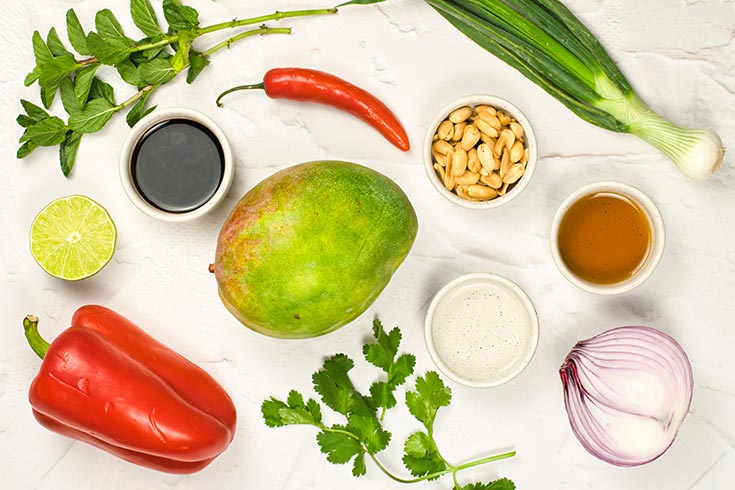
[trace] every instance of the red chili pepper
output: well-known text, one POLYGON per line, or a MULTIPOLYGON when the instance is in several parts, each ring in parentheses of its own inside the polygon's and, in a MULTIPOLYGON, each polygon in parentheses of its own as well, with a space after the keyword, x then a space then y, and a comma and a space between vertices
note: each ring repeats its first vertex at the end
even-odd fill
POLYGON ((72 319, 72 326, 61 333, 50 346, 37 331, 38 319, 30 315, 23 321, 27 339, 34 351, 45 360, 30 388, 29 397, 36 419, 50 430, 88 443, 133 463, 166 472, 182 474, 200 471, 227 448, 235 434, 236 412, 230 397, 212 377, 199 367, 155 340, 127 319, 104 307, 91 305, 78 308, 72 319))
POLYGON ((269 97, 321 103, 337 108, 352 114, 375 128, 390 142, 403 151, 408 151, 410 147, 408 137, 399 120, 384 103, 366 91, 336 76, 316 70, 300 68, 275 68, 267 72, 262 83, 234 87, 222 93, 217 99, 217 105, 221 107, 221 98, 234 91, 252 89, 264 89, 269 97))

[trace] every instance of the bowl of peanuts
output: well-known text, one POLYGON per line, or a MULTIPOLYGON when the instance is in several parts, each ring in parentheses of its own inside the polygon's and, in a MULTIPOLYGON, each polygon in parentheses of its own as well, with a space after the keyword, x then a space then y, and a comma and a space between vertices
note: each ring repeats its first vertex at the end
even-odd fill
POLYGON ((524 114, 510 102, 492 95, 472 95, 455 100, 440 111, 429 126, 424 143, 424 162, 428 177, 438 192, 451 201, 468 208, 483 209, 493 208, 508 202, 520 194, 529 183, 534 172, 538 155, 536 140, 531 126, 524 114))

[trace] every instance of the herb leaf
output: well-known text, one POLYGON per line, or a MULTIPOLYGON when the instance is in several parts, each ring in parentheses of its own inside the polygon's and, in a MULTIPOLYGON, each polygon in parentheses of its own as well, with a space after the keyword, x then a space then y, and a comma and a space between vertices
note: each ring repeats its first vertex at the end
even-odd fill
POLYGON ((118 107, 113 105, 105 98, 96 98, 89 101, 86 106, 81 112, 70 115, 69 122, 69 126, 73 131, 81 133, 93 133, 99 131, 107 122, 118 109, 118 107))
POLYGON ((97 77, 93 77, 91 87, 89 93, 89 100, 100 99, 104 99, 112 105, 115 106, 114 91, 113 87, 109 84, 103 81, 97 77))
POLYGON ((186 79, 187 83, 192 83, 198 76, 204 68, 210 64, 209 58, 202 53, 195 50, 191 49, 189 53, 189 68, 186 79))
POLYGON ((39 67, 49 62, 53 59, 53 55, 38 31, 34 31, 32 38, 32 43, 34 55, 36 63, 39 67))
MULTIPOLYGON (((329 462, 337 464, 344 464, 350 461, 353 457, 364 455, 365 451, 360 442, 353 436, 347 434, 348 430, 345 426, 335 425, 318 433, 317 438, 317 442, 322 452, 326 454, 329 462)), ((364 458, 361 465, 364 467, 364 458)))
POLYGON ((305 403, 302 395, 293 389, 288 395, 287 404, 274 398, 263 402, 261 409, 265 422, 268 427, 279 427, 287 425, 297 425, 302 424, 320 426, 322 418, 320 406, 315 400, 311 399, 305 403))
POLYGON ((168 59, 160 58, 156 58, 139 65, 138 72, 140 77, 145 84, 162 84, 167 82, 174 78, 176 74, 176 72, 168 59))
POLYGON ((165 18, 171 29, 175 31, 184 30, 193 30, 199 28, 198 12, 192 7, 182 5, 179 0, 163 0, 163 9, 165 18))
POLYGON ((20 101, 29 118, 35 122, 37 122, 50 117, 49 113, 40 107, 24 99, 20 101))
POLYGON ((115 40, 119 40, 125 42, 129 45, 133 43, 125 35, 119 22, 113 13, 113 12, 108 9, 104 9, 96 13, 95 20, 95 24, 97 29, 97 33, 104 41, 115 40))
POLYGON ((386 334, 380 321, 375 319, 373 325, 373 333, 377 342, 363 345, 363 355, 368 362, 381 369, 388 375, 387 381, 375 381, 370 388, 370 402, 373 407, 387 409, 394 407, 397 402, 393 393, 398 386, 403 384, 413 372, 415 364, 415 356, 405 353, 396 359, 401 340, 401 333, 397 327, 386 334))
POLYGON ((387 447, 390 441, 391 433, 383 429, 380 423, 375 416, 368 416, 353 414, 348 419, 347 429, 358 437, 369 454, 375 454, 381 451, 387 447))
POLYGON ((24 158, 29 155, 32 151, 39 146, 31 141, 26 141, 17 151, 16 158, 20 159, 24 158))
POLYGON ((35 123, 27 128, 24 135, 30 141, 39 146, 53 146, 58 145, 63 142, 66 136, 67 127, 61 119, 57 117, 50 117, 35 123))
POLYGON ((157 20, 156 15, 149 0, 131 0, 130 7, 131 16, 136 26, 148 37, 154 37, 162 33, 162 32, 157 20))
POLYGON ((354 362, 344 354, 338 354, 324 361, 322 369, 312 375, 312 381, 316 392, 320 395, 323 402, 335 411, 344 415, 355 414, 371 416, 375 413, 369 408, 364 399, 355 389, 347 373, 354 367, 354 362))
POLYGON ((152 106, 147 109, 145 107, 147 100, 152 92, 150 91, 145 92, 128 113, 126 117, 126 121, 129 127, 133 127, 138 121, 154 110, 156 106, 152 106))
POLYGON ((42 66, 39 78, 39 85, 44 88, 55 90, 60 84, 63 79, 76 70, 78 66, 72 55, 68 54, 66 55, 56 56, 42 66))
POLYGON ((60 91, 62 103, 65 110, 68 114, 78 112, 82 109, 75 94, 74 83, 70 77, 66 77, 61 82, 60 87, 60 91))
POLYGON ((63 44, 58 35, 55 28, 51 28, 47 36, 47 44, 49 49, 54 56, 59 56, 67 54, 71 54, 66 48, 63 44))
POLYGON ((94 32, 90 32, 87 37, 87 43, 92 55, 100 62, 106 65, 115 65, 120 63, 129 57, 128 45, 125 41, 118 38, 103 39, 101 36, 94 32))
POLYGON ((140 88, 144 83, 141 77, 135 64, 130 60, 125 60, 117 65, 116 68, 121 78, 127 83, 134 86, 140 88))
POLYGON ((96 64, 91 64, 80 69, 77 73, 74 84, 74 92, 81 109, 86 105, 95 75, 100 65, 95 63, 96 64))
POLYGON ((406 404, 411 414, 425 426, 431 432, 437 412, 439 408, 448 406, 451 402, 451 392, 450 388, 446 386, 437 373, 433 371, 428 371, 424 377, 417 377, 415 387, 417 391, 411 391, 406 393, 406 404))
POLYGON ((478 483, 468 484, 463 486, 458 490, 515 490, 516 488, 515 484, 510 480, 506 478, 502 478, 489 483, 488 484, 478 483))
POLYGON ((446 462, 439 453, 435 443, 425 432, 415 432, 405 441, 404 448, 403 463, 412 475, 419 477, 443 471, 448 467, 446 462))
POLYGON ((61 144, 59 149, 61 169, 64 176, 68 177, 70 174, 75 162, 82 134, 72 131, 68 131, 65 139, 61 144))
POLYGON ((80 55, 90 55, 91 53, 87 45, 87 36, 74 10, 69 8, 66 15, 67 35, 72 46, 80 55))

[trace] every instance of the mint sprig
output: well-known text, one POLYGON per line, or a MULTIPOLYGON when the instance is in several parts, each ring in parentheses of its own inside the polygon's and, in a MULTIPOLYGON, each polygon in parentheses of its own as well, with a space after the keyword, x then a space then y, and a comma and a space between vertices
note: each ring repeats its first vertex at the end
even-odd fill
MULTIPOLYGON (((125 33, 118 19, 110 9, 100 10, 95 17, 95 30, 87 32, 72 8, 66 14, 66 34, 72 49, 67 48, 54 28, 50 29, 45 39, 36 30, 31 38, 36 67, 25 78, 25 86, 39 84, 41 104, 49 110, 59 94, 68 117, 64 119, 47 113, 42 114, 22 102, 25 112, 16 119, 24 130, 16 157, 24 158, 41 146, 59 146, 61 169, 66 177, 72 171, 82 136, 100 131, 115 114, 128 110, 126 121, 131 126, 153 109, 147 106, 151 93, 186 70, 188 83, 192 83, 209 63, 212 54, 248 37, 275 34, 290 34, 290 27, 272 27, 266 24, 287 18, 334 14, 338 8, 299 10, 279 12, 246 19, 238 19, 202 27, 197 10, 176 0, 163 0, 162 8, 167 27, 163 28, 149 0, 131 0, 129 12, 135 25, 145 37, 136 39, 125 33), (135 90, 121 102, 116 98, 111 86, 98 77, 104 66, 110 67, 125 82, 135 90), (194 49, 194 42, 210 33, 255 25, 205 49, 194 49)), ((380 0, 366 0, 358 3, 375 3, 380 0)))
POLYGON ((369 396, 358 391, 349 375, 354 366, 354 361, 344 354, 337 354, 326 359, 321 368, 312 377, 313 390, 320 396, 321 404, 312 398, 307 401, 302 394, 294 390, 290 391, 285 402, 273 397, 263 402, 261 409, 267 427, 281 427, 289 425, 311 425, 318 429, 317 444, 329 462, 336 464, 352 463, 352 474, 357 477, 367 473, 366 459, 370 459, 386 476, 398 482, 409 483, 437 479, 443 475, 452 474, 455 490, 512 490, 516 487, 509 479, 501 479, 488 483, 474 483, 462 486, 457 483, 457 473, 464 469, 515 456, 515 451, 495 455, 459 465, 450 464, 440 453, 434 438, 434 425, 440 408, 451 404, 451 391, 436 372, 431 371, 415 379, 414 389, 406 392, 405 401, 409 411, 425 428, 413 433, 405 441, 402 461, 413 478, 399 477, 386 468, 376 456, 390 444, 392 434, 382 426, 383 415, 396 405, 395 390, 413 374, 416 358, 409 354, 399 354, 401 335, 398 327, 387 333, 376 318, 373 328, 374 341, 363 346, 363 354, 367 362, 380 369, 387 377, 372 383, 369 396), (345 422, 329 425, 324 422, 322 404, 343 418, 345 422))

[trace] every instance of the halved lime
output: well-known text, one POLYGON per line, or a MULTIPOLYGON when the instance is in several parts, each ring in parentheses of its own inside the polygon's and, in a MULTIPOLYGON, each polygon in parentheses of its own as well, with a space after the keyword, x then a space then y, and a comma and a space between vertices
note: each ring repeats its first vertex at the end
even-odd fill
POLYGON ((33 257, 46 272, 55 277, 71 281, 81 280, 99 272, 112 258, 116 245, 117 231, 115 225, 106 209, 88 197, 81 195, 74 195, 56 199, 42 209, 33 221, 30 232, 30 246, 33 257))

